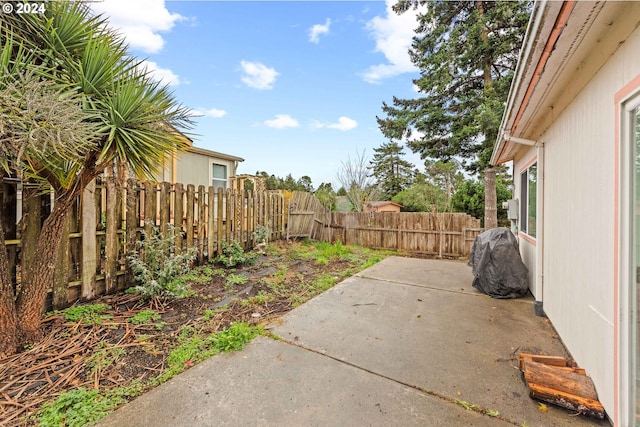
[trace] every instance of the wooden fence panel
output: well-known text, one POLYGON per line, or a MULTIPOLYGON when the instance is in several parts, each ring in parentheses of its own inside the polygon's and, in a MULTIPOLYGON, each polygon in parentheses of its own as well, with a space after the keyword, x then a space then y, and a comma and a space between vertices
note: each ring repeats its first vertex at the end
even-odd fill
MULTIPOLYGON (((120 290, 132 284, 132 276, 126 258, 137 246, 143 234, 149 236, 158 230, 166 230, 171 222, 175 227, 177 251, 191 246, 196 248, 198 263, 220 254, 222 240, 236 239, 247 250, 255 245, 254 233, 257 226, 270 227, 272 240, 284 236, 284 196, 278 192, 246 192, 200 187, 196 190, 193 185, 172 184, 166 183, 141 183, 133 179, 128 180, 124 189, 120 187, 114 177, 107 176, 104 183, 94 181, 86 187, 71 213, 63 239, 56 275, 48 297, 46 310, 64 308, 78 299, 90 299, 103 294, 120 290)), ((5 230, 4 244, 9 255, 9 266, 14 283, 18 285, 21 280, 21 270, 29 267, 42 222, 50 212, 50 195, 34 197, 27 187, 21 200, 18 196, 22 183, 4 181, 0 186, 0 219, 5 230), (16 226, 24 212, 23 231, 16 226)))
MULTIPOLYGON (((157 227, 163 231, 171 222, 175 226, 177 251, 191 246, 197 249, 198 263, 221 253, 221 241, 235 239, 246 249, 254 247, 256 227, 269 227, 271 240, 304 237, 331 242, 338 241, 375 248, 396 249, 444 257, 468 257, 476 236, 482 232, 477 219, 462 214, 408 213, 331 213, 310 193, 294 192, 287 206, 283 194, 275 191, 249 192, 199 187, 178 184, 139 182, 130 178, 124 190, 108 180, 104 183, 91 183, 85 190, 69 220, 69 228, 63 243, 67 248, 61 256, 58 286, 53 285, 47 309, 64 307, 77 299, 89 299, 102 294, 119 290, 131 284, 131 276, 126 257, 135 249, 144 229, 145 235, 151 235, 157 227)), ((30 247, 34 247, 41 225, 50 210, 50 197, 28 197, 18 206, 18 182, 4 182, 0 187, 0 218, 6 230, 5 240, 14 282, 20 283, 21 269, 29 268, 30 247), (26 215, 22 230, 17 230, 17 219, 24 211, 26 215)))
POLYGON ((182 184, 178 183, 174 185, 174 214, 173 222, 175 234, 176 251, 180 252, 183 248, 184 215, 184 188, 182 184))
POLYGON ((468 256, 476 236, 481 232, 480 221, 463 213, 405 213, 383 212, 371 213, 353 212, 345 213, 329 212, 312 194, 295 192, 289 206, 287 238, 307 237, 331 242, 340 241, 346 244, 354 244, 372 248, 391 249, 441 257, 464 257, 468 256))

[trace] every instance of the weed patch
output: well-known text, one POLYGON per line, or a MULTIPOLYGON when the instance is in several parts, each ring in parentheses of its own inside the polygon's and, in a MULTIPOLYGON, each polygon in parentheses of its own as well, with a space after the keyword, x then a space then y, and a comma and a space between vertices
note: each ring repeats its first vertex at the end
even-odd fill
POLYGON ((110 308, 110 306, 106 304, 92 304, 90 305, 80 305, 69 308, 63 311, 66 320, 74 322, 79 322, 81 321, 85 323, 99 325, 112 318, 112 316, 107 314, 102 314, 110 308))
POLYGON ((156 313, 155 311, 150 309, 146 309, 138 313, 130 318, 129 321, 133 324, 142 324, 153 323, 157 321, 161 318, 160 314, 156 313))
POLYGON ((43 427, 57 427, 61 426, 70 427, 81 427, 94 422, 103 417, 116 408, 119 404, 124 402, 124 399, 117 397, 106 397, 102 396, 95 390, 90 390, 83 388, 68 391, 59 396, 53 403, 47 405, 33 417, 43 427))
POLYGON ((258 255, 252 252, 245 252, 239 242, 233 240, 229 242, 225 241, 221 241, 222 250, 222 254, 217 257, 213 258, 213 261, 221 263, 227 268, 246 265, 252 265, 256 262, 258 255))

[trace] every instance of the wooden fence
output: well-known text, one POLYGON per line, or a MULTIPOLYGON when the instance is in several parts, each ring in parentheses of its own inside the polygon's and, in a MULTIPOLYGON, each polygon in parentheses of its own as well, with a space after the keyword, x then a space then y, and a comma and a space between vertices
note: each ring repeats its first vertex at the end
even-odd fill
POLYGON ((306 237, 318 240, 333 242, 339 240, 345 244, 354 244, 372 248, 402 250, 414 253, 444 257, 469 257, 475 239, 483 230, 480 226, 480 220, 463 213, 399 213, 387 212, 365 213, 345 213, 331 212, 324 208, 318 200, 309 193, 296 192, 289 204, 287 237, 306 237))
MULTIPOLYGON (((88 299, 125 289, 133 283, 128 258, 142 238, 157 229, 166 232, 172 224, 178 249, 197 248, 198 264, 220 253, 222 241, 237 240, 246 250, 256 246, 255 233, 259 227, 269 227, 271 240, 307 237, 316 240, 359 245, 372 248, 393 249, 442 257, 468 257, 476 236, 482 231, 478 220, 465 214, 421 213, 338 213, 327 210, 311 193, 295 192, 290 198, 277 191, 250 192, 190 185, 142 182, 130 180, 123 186, 119 186, 115 178, 108 178, 103 182, 92 182, 78 199, 67 222, 56 270, 56 276, 49 293, 46 310, 63 308, 79 299, 88 299)), ((50 194, 24 198, 21 194, 30 191, 20 183, 5 180, 0 187, 0 216, 5 232, 5 244, 9 257, 9 266, 15 286, 19 286, 22 266, 29 261, 43 222, 50 211, 53 198, 50 194), (22 218, 22 212, 31 212, 26 218, 22 218)))
MULTIPOLYGON (((132 284, 127 256, 134 250, 141 239, 156 229, 165 231, 173 224, 177 248, 196 247, 199 264, 221 252, 221 241, 237 240, 246 250, 255 246, 255 233, 258 227, 269 227, 271 240, 283 239, 285 229, 285 204, 283 195, 278 192, 267 191, 258 193, 200 186, 165 183, 144 183, 130 179, 125 186, 119 186, 114 177, 103 182, 91 183, 78 199, 67 222, 56 271, 56 277, 48 296, 46 309, 65 307, 78 299, 87 299, 124 289, 132 284)), ((5 231, 5 239, 14 285, 19 285, 23 260, 29 257, 29 249, 34 247, 41 225, 49 213, 52 199, 50 195, 24 199, 25 205, 30 199, 31 207, 21 204, 22 193, 28 191, 18 182, 5 181, 0 187, 0 215, 5 231), (33 212, 23 225, 21 219, 23 211, 33 212)))

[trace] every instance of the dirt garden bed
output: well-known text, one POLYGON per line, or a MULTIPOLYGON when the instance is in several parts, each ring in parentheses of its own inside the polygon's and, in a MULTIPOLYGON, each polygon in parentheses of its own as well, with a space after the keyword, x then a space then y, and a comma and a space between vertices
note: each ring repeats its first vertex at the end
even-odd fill
POLYGON ((61 312, 49 313, 43 320, 44 340, 12 357, 0 361, 0 426, 50 425, 65 426, 82 425, 104 415, 125 402, 165 381, 181 371, 218 352, 238 349, 257 334, 266 332, 260 328, 344 279, 382 259, 387 253, 355 247, 306 242, 275 242, 267 247, 253 265, 231 268, 214 263, 194 268, 182 279, 192 289, 187 297, 169 300, 145 300, 138 294, 123 293, 103 297, 88 304, 78 305, 61 312))

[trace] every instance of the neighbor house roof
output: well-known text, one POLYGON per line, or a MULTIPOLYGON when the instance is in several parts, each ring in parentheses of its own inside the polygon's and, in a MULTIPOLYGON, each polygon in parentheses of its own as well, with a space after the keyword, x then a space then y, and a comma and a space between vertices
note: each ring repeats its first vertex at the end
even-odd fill
POLYGON ((192 146, 188 147, 186 151, 207 156, 210 157, 214 157, 220 159, 239 162, 243 162, 245 159, 241 157, 231 155, 218 152, 197 147, 192 146))
POLYGON ((499 164, 513 159, 519 145, 534 145, 556 117, 566 108, 611 55, 625 40, 634 27, 639 8, 637 2, 581 2, 573 0, 564 2, 552 1, 541 1, 535 2, 500 128, 491 159, 491 164, 499 164))
POLYGON ((403 205, 396 203, 392 201, 369 201, 364 203, 371 208, 378 208, 390 205, 395 206, 402 208, 404 206, 403 205))
POLYGON ((162 123, 163 126, 167 128, 167 131, 176 133, 179 137, 184 139, 188 145, 186 151, 189 152, 202 155, 209 157, 213 157, 224 160, 242 162, 246 159, 240 157, 222 153, 193 146, 193 140, 183 133, 178 130, 173 126, 166 123, 162 123))

